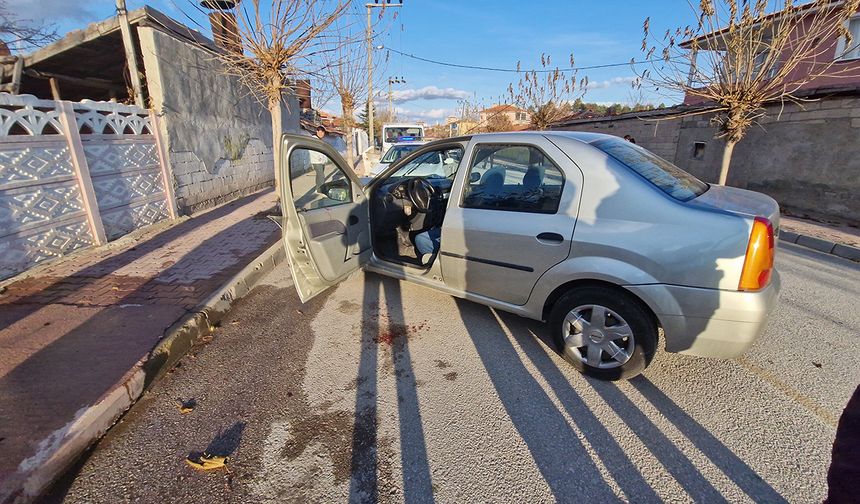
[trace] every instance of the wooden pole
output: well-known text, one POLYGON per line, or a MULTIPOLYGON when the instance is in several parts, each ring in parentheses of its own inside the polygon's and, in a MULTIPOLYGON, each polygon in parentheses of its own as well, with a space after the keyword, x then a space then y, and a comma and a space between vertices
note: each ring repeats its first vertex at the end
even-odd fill
POLYGON ((370 147, 374 149, 374 121, 373 98, 373 79, 372 75, 373 71, 372 54, 373 50, 372 41, 371 9, 374 4, 366 4, 367 14, 367 26, 366 30, 367 48, 368 93, 367 100, 368 135, 370 147))
POLYGON ((125 0, 116 0, 116 8, 127 62, 134 95, 135 104, 139 107, 146 108, 143 97, 141 81, 137 63, 135 46, 132 38, 131 29, 128 19, 125 0))
POLYGON ((19 94, 20 90, 21 81, 23 72, 23 65, 24 61, 22 56, 18 56, 14 64, 13 74, 12 77, 11 94, 15 95, 19 94))
POLYGON ((53 78, 49 78, 49 81, 53 100, 57 101, 61 100, 59 85, 57 79, 52 77, 53 78))

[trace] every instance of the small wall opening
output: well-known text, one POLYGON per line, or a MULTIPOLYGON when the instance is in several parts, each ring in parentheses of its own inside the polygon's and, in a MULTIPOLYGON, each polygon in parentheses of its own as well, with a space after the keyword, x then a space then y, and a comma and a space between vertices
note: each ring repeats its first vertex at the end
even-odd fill
POLYGON ((698 160, 704 159, 706 144, 706 142, 697 142, 699 141, 693 143, 692 158, 698 160))

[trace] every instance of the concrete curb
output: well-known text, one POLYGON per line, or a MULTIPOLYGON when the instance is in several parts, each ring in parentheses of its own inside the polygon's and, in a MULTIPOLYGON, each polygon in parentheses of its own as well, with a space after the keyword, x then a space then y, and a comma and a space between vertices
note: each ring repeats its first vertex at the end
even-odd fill
POLYGON ((0 504, 31 502, 42 493, 71 466, 86 449, 101 438, 150 386, 166 373, 193 345, 201 337, 211 332, 217 325, 235 302, 248 294, 261 278, 286 259, 286 254, 280 239, 224 284, 222 288, 199 305, 195 312, 187 315, 171 326, 157 346, 144 358, 139 361, 96 404, 80 409, 69 423, 41 443, 37 454, 21 463, 18 475, 0 489, 0 504))
POLYGON ((782 241, 792 243, 857 262, 860 262, 860 248, 848 245, 841 244, 819 238, 783 230, 779 234, 779 240, 782 241))

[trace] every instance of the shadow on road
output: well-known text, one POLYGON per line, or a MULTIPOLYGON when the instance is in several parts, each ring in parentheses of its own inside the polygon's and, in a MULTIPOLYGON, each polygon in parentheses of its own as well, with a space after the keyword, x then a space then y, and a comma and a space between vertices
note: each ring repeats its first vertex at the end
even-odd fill
MULTIPOLYGON (((618 499, 598 468, 598 460, 627 499, 638 502, 657 502, 661 500, 619 444, 604 425, 608 419, 601 419, 592 411, 549 354, 546 341, 540 336, 546 331, 542 324, 505 313, 501 313, 467 301, 457 300, 460 314, 493 385, 514 425, 528 447, 541 473, 557 499, 564 500, 584 491, 598 501, 618 499), (561 405, 561 411, 553 402, 545 390, 529 371, 517 351, 517 346, 546 382, 561 405), (584 447, 577 429, 590 447, 593 455, 584 447), (570 426, 562 411, 568 414, 574 425, 570 426)), ((699 467, 615 383, 586 379, 588 384, 647 448, 656 461, 666 469, 695 502, 720 502, 726 499, 702 473, 699 467)), ((714 435, 684 411, 643 375, 629 382, 727 477, 756 502, 787 502, 784 498, 714 435)))
POLYGON ((396 280, 382 278, 372 274, 366 274, 365 278, 362 329, 358 374, 356 381, 356 411, 352 447, 352 476, 350 482, 350 502, 378 502, 379 488, 378 474, 379 464, 379 450, 377 406, 377 369, 380 345, 390 345, 396 383, 398 410, 401 463, 403 475, 402 488, 405 502, 434 502, 432 484, 415 377, 412 365, 408 339, 411 331, 404 318, 400 285, 396 280), (387 317, 380 317, 380 284, 383 291, 387 317))
MULTIPOLYGON (((231 456, 238 448, 242 438, 243 433, 247 424, 242 421, 237 421, 229 428, 218 433, 208 445, 203 453, 213 456, 226 457, 231 456)), ((200 454, 192 454, 194 456, 200 454)))
POLYGON ((683 410, 676 403, 644 376, 640 376, 630 382, 640 393, 718 468, 754 501, 773 503, 787 501, 739 457, 735 454, 710 432, 683 410))
MULTIPOLYGON (((492 383, 507 413, 529 450, 540 472, 557 500, 564 501, 575 495, 587 495, 592 502, 605 502, 618 500, 600 472, 595 462, 546 392, 525 367, 504 333, 501 325, 489 308, 463 300, 456 300, 460 315, 492 383)), ((596 439, 588 441, 595 443, 604 441, 596 439)), ((538 344, 532 339, 530 344, 538 344)))

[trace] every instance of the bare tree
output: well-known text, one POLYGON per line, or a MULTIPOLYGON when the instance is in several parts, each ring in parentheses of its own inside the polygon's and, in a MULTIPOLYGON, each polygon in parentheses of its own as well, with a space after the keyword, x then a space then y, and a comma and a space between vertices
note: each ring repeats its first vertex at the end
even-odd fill
POLYGON ((751 126, 758 123, 767 113, 765 105, 772 102, 802 104, 797 92, 807 84, 824 76, 838 76, 857 69, 849 66, 834 67, 834 51, 840 36, 851 42, 845 21, 857 11, 860 0, 816 0, 799 6, 792 0, 777 2, 765 0, 701 0, 697 5, 690 3, 696 21, 695 25, 666 31, 662 37, 651 32, 650 19, 645 19, 642 49, 649 61, 656 55, 653 65, 638 74, 642 82, 671 93, 679 93, 716 106, 703 113, 717 112, 713 120, 720 128, 717 137, 725 140, 719 183, 726 184, 733 150, 751 126))
MULTIPOLYGON (((323 94, 332 94, 339 100, 342 112, 342 118, 346 136, 347 152, 347 159, 351 167, 354 167, 353 129, 359 124, 355 117, 356 105, 367 102, 368 87, 367 48, 363 26, 359 33, 353 33, 352 26, 359 26, 359 23, 351 23, 346 17, 342 17, 330 26, 330 36, 326 37, 324 44, 326 50, 321 53, 323 68, 320 73, 320 77, 324 81, 323 94)), ((373 87, 379 89, 382 75, 378 64, 374 70, 378 78, 373 87)), ((383 21, 384 8, 377 19, 377 24, 383 21)))
POLYGON ((487 119, 486 124, 482 129, 486 132, 505 132, 514 130, 514 126, 507 114, 495 114, 487 119))
POLYGON ((54 27, 50 25, 37 23, 31 20, 21 19, 9 10, 6 0, 0 0, 0 39, 9 49, 16 48, 19 52, 24 52, 44 45, 56 39, 57 35, 54 27))
MULTIPOLYGON (((587 87, 588 79, 584 78, 577 84, 577 70, 562 71, 557 67, 553 68, 549 55, 541 54, 541 67, 526 71, 515 87, 513 83, 509 84, 508 91, 512 103, 531 112, 531 126, 538 130, 544 130, 551 124, 561 119, 565 114, 562 105, 567 102, 583 96, 587 87)), ((570 55, 570 66, 574 67, 574 57, 570 55)), ((518 72, 521 66, 519 61, 517 65, 518 72)))
MULTIPOLYGON (((218 51, 215 57, 222 62, 226 73, 235 77, 262 103, 266 104, 271 115, 276 188, 280 187, 280 175, 277 169, 280 152, 280 140, 283 133, 281 111, 285 92, 294 92, 292 83, 300 77, 315 73, 319 68, 318 56, 327 50, 323 34, 347 10, 348 2, 319 0, 245 0, 230 7, 228 2, 210 0, 208 5, 228 15, 210 19, 213 24, 213 31, 217 30, 225 40, 236 40, 238 47, 234 50, 218 51)), ((198 6, 193 0, 191 5, 198 6)))

